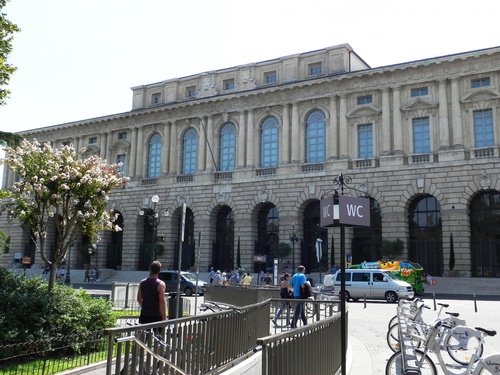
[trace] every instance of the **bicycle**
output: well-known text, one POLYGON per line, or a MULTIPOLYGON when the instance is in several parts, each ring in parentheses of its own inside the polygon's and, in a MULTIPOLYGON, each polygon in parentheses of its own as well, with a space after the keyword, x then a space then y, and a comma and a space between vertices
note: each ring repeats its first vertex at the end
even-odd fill
MULTIPOLYGON (((466 324, 465 320, 458 319, 459 314, 451 312, 444 312, 450 316, 442 320, 444 323, 439 336, 440 340, 440 350, 447 352, 451 359, 460 364, 464 365, 468 364, 473 353, 477 350, 480 357, 482 355, 484 348, 483 344, 475 337, 470 337, 464 336, 464 328, 466 324)), ((425 340, 428 332, 428 328, 421 316, 423 308, 430 308, 421 303, 414 315, 406 316, 407 322, 410 326, 410 334, 415 348, 418 349, 425 340)), ((399 334, 399 324, 395 323, 389 330, 386 337, 387 342, 391 350, 395 352, 400 349, 399 334)), ((439 319, 442 309, 450 306, 447 304, 439 304, 441 307, 437 316, 439 319)))
MULTIPOLYGON (((461 327, 463 331, 463 335, 469 337, 477 337, 481 344, 472 354, 468 363, 461 372, 451 371, 447 366, 441 354, 439 337, 442 325, 446 323, 437 317, 430 326, 428 335, 425 342, 425 350, 415 349, 416 359, 416 363, 414 363, 422 375, 437 375, 436 367, 433 361, 427 354, 432 351, 436 356, 442 370, 445 375, 469 375, 498 374, 500 371, 500 353, 496 353, 483 357, 479 353, 479 349, 484 342, 484 336, 496 336, 496 331, 480 327, 475 327, 475 329, 468 327, 461 327)), ((389 359, 386 366, 386 375, 397 375, 402 374, 405 369, 406 365, 403 358, 404 354, 400 351, 393 354, 389 359)))

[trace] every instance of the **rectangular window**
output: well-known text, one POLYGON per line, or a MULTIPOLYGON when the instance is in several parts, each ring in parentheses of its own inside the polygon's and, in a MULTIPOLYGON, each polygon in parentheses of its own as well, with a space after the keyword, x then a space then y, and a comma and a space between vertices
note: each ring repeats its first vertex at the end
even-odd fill
POLYGON ((430 140, 429 121, 429 117, 424 117, 420 118, 412 118, 413 132, 413 143, 414 153, 430 153, 430 140))
POLYGON ((122 132, 118 133, 118 139, 120 140, 127 139, 127 132, 122 132))
POLYGON ((361 96, 357 97, 357 105, 369 104, 372 103, 372 95, 364 95, 366 96, 361 96))
POLYGON ((488 77, 484 77, 486 78, 473 79, 471 82, 471 88, 476 88, 481 87, 490 86, 490 78, 488 77))
POLYGON ((358 158, 373 158, 373 139, 372 124, 364 124, 358 126, 358 158))
POLYGON ((265 83, 268 84, 276 83, 277 82, 277 78, 276 71, 272 71, 274 72, 268 72, 264 74, 265 83))
POLYGON ((119 168, 119 172, 121 176, 123 176, 125 175, 126 167, 126 155, 124 154, 119 154, 121 155, 117 155, 117 163, 121 163, 122 164, 119 168))
POLYGON ((415 88, 411 89, 411 97, 415 97, 424 96, 428 95, 428 87, 422 87, 418 88, 415 88))
POLYGON ((318 75, 322 74, 322 64, 320 63, 314 63, 309 65, 309 75, 314 76, 314 75, 318 75))
POLYGON ((185 97, 188 98, 195 98, 197 94, 196 90, 196 86, 191 86, 186 88, 185 97))
POLYGON ((97 144, 97 137, 90 137, 89 140, 88 144, 90 145, 93 144, 97 144))
POLYGON ((62 145, 65 146, 70 146, 70 141, 66 141, 62 142, 62 145))
POLYGON ((486 110, 478 110, 473 112, 474 131, 475 139, 475 147, 488 147, 494 145, 493 122, 492 115, 492 109, 488 109, 486 110))
POLYGON ((160 104, 161 104, 161 93, 154 93, 153 95, 152 93, 152 98, 151 102, 153 105, 160 104))
POLYGON ((224 90, 227 91, 234 90, 235 88, 235 83, 234 79, 226 79, 228 80, 224 80, 223 83, 224 90))

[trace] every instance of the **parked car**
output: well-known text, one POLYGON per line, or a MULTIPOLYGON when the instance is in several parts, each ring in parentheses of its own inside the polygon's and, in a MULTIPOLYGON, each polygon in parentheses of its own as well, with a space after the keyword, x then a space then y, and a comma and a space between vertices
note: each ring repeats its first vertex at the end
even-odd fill
MULTIPOLYGON (((185 294, 186 296, 190 296, 196 293, 200 295, 204 294, 207 283, 201 280, 196 281, 196 276, 189 272, 181 271, 181 275, 180 292, 185 294)), ((166 288, 166 293, 172 293, 177 292, 178 271, 174 270, 162 270, 159 274, 158 278, 165 282, 166 288)))
MULTIPOLYGON (((411 285, 404 281, 396 279, 391 272, 378 269, 345 269, 345 299, 348 300, 350 299, 357 300, 361 298, 374 299, 384 299, 388 302, 396 302, 399 298, 407 299, 413 299, 415 294, 411 285)), ((335 294, 340 294, 341 290, 341 270, 336 272, 333 285, 335 294)))

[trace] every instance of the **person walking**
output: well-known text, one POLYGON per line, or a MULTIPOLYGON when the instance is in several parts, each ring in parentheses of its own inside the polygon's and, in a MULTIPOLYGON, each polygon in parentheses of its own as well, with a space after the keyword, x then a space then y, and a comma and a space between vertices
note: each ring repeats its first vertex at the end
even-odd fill
MULTIPOLYGON (((291 284, 293 288, 293 293, 294 299, 298 300, 302 299, 302 289, 306 287, 305 283, 307 280, 305 276, 305 267, 301 265, 297 268, 297 273, 295 273, 291 279, 291 284)), ((296 328, 299 317, 302 321, 303 325, 307 325, 307 318, 305 314, 304 306, 304 302, 296 302, 296 305, 293 318, 291 324, 291 328, 296 328)))
MULTIPOLYGON (((285 273, 280 283, 280 297, 282 300, 290 298, 290 294, 292 291, 290 285, 290 274, 285 273)), ((281 301, 279 309, 272 320, 273 324, 276 325, 278 320, 282 314, 285 309, 287 309, 287 322, 289 322, 289 313, 290 303, 285 301, 281 301)))
POLYGON ((141 280, 138 290, 137 296, 137 300, 141 308, 139 323, 142 324, 166 320, 166 314, 165 293, 166 287, 164 282, 157 278, 161 269, 161 263, 158 261, 153 261, 150 266, 150 274, 148 278, 141 280))

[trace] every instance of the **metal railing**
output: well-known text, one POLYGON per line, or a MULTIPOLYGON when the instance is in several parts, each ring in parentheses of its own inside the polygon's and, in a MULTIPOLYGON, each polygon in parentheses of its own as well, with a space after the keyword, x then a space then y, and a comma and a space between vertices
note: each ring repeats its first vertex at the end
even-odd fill
POLYGON ((152 330, 158 332, 168 348, 161 357, 165 359, 156 358, 166 369, 173 365, 187 374, 209 374, 222 371, 226 368, 252 354, 258 338, 269 334, 270 301, 266 301, 252 305, 213 313, 130 327, 113 328, 105 331, 108 336, 108 346, 109 350, 106 371, 107 375, 120 374, 132 358, 139 363, 149 363, 148 352, 139 349, 134 343, 137 339, 123 340, 123 337, 130 337, 141 338, 141 332, 152 330), (111 352, 116 342, 116 356, 111 352))

